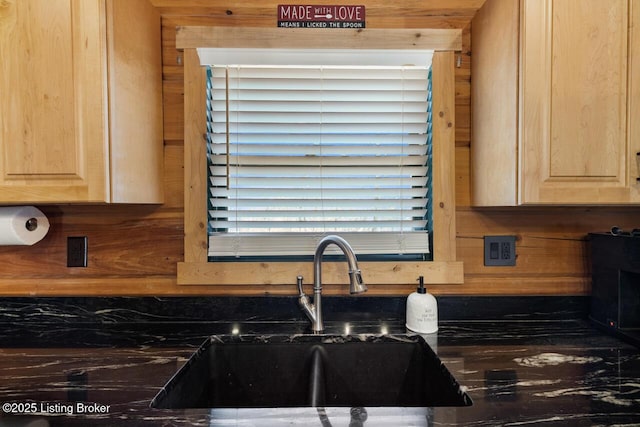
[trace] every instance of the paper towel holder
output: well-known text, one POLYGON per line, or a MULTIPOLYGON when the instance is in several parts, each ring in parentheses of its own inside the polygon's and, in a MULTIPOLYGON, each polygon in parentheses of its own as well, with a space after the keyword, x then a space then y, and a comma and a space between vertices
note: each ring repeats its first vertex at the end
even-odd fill
POLYGON ((42 240, 47 234, 49 230, 50 224, 45 214, 37 208, 33 206, 9 206, 5 207, 0 207, 0 246, 25 245, 32 245, 42 240))
POLYGON ((29 231, 34 231, 37 229, 38 225, 38 221, 36 218, 32 217, 27 220, 25 224, 25 228, 29 231))

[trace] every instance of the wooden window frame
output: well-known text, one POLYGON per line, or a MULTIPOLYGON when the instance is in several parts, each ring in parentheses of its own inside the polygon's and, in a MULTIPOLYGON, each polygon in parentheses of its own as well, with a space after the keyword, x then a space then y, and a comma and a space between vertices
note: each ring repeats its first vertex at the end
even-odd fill
MULTIPOLYGON (((461 30, 415 29, 386 29, 344 30, 214 27, 178 27, 177 46, 183 50, 185 129, 184 144, 185 192, 184 233, 184 262, 178 263, 177 280, 178 285, 205 285, 218 286, 222 294, 295 294, 296 275, 302 275, 310 282, 313 275, 313 262, 208 262, 206 147, 202 140, 206 131, 205 104, 206 69, 201 66, 196 49, 210 47, 244 48, 403 49, 434 49, 432 66, 433 92, 433 173, 432 177, 433 233, 432 261, 396 261, 360 262, 364 278, 372 295, 394 294, 399 285, 415 284, 418 277, 423 276, 427 284, 463 284, 463 263, 456 260, 455 185, 455 89, 454 51, 461 51, 462 41, 461 30)), ((323 286, 330 295, 348 293, 345 262, 324 262, 323 267, 323 286)))

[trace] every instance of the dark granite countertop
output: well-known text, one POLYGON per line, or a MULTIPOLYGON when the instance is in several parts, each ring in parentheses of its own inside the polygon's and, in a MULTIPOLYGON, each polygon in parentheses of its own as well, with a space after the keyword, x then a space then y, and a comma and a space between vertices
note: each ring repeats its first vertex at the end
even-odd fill
MULTIPOLYGON (((283 410, 170 410, 149 408, 150 400, 210 335, 234 334, 238 336, 308 334, 308 324, 294 311, 289 315, 271 315, 247 316, 242 309, 228 300, 220 302, 219 317, 199 321, 204 315, 193 300, 190 316, 159 315, 154 301, 99 301, 7 299, 0 299, 0 403, 0 425, 23 426, 114 426, 305 425, 332 426, 472 425, 476 426, 523 425, 640 425, 640 352, 637 348, 595 329, 583 315, 558 315, 556 309, 583 305, 574 301, 528 301, 526 310, 511 310, 510 314, 474 318, 461 314, 459 321, 443 314, 437 336, 427 336, 428 342, 473 400, 472 407, 406 408, 391 414, 388 408, 367 408, 366 421, 354 424, 349 408, 327 408, 321 415, 315 407, 283 410)), ((329 311, 326 316, 327 334, 406 334, 400 312, 389 309, 386 302, 374 312, 352 311, 353 322, 329 311)), ((464 303, 462 312, 487 304, 485 299, 478 305, 464 303)), ((287 308, 293 299, 272 301, 271 309, 281 303, 287 308)), ((185 307, 170 300, 176 311, 183 312, 185 307)), ((442 301, 441 309, 461 304, 442 301)))

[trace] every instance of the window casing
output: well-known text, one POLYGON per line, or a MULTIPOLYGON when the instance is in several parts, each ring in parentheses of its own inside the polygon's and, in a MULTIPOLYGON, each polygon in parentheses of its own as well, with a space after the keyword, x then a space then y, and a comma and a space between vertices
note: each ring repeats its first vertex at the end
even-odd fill
MULTIPOLYGON (((210 292, 226 295, 290 295, 295 293, 295 275, 313 277, 313 264, 307 261, 297 262, 207 262, 207 198, 202 196, 206 191, 207 180, 206 153, 203 136, 206 132, 205 99, 206 72, 201 66, 197 48, 247 47, 253 48, 350 49, 368 48, 377 49, 435 49, 432 64, 433 92, 433 139, 438 142, 433 148, 433 163, 442 167, 433 168, 433 261, 359 262, 369 289, 368 295, 406 294, 415 288, 416 278, 423 275, 427 284, 459 284, 464 282, 463 263, 456 260, 455 193, 455 51, 462 49, 462 37, 460 29, 373 29, 334 32, 309 29, 297 32, 272 28, 210 27, 183 27, 178 30, 177 47, 183 50, 185 131, 184 138, 185 201, 184 212, 184 261, 177 264, 177 285, 210 285, 214 287, 210 292)), ((349 293, 344 278, 344 262, 325 261, 323 268, 323 287, 328 294, 349 293)))

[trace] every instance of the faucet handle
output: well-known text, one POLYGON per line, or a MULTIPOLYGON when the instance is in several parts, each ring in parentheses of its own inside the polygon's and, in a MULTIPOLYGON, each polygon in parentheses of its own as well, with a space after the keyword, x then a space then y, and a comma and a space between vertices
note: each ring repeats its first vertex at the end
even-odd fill
POLYGON ((311 322, 315 324, 317 320, 317 317, 315 313, 315 308, 314 304, 310 303, 309 297, 304 293, 303 288, 303 276, 299 275, 297 278, 297 283, 299 294, 298 300, 298 304, 302 310, 311 322))
POLYGON ((303 289, 303 276, 299 275, 297 277, 297 284, 299 295, 299 296, 303 296, 305 295, 303 289))

